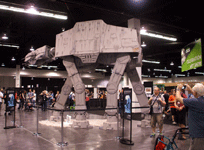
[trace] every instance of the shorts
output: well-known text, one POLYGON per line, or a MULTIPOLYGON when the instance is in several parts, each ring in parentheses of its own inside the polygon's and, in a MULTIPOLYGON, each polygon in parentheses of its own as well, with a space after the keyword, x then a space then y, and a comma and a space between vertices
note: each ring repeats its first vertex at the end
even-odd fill
POLYGON ((171 108, 171 113, 172 115, 176 115, 176 108, 171 108))
POLYGON ((192 140, 191 138, 190 146, 189 150, 204 150, 204 143, 203 145, 204 141, 204 138, 193 138, 192 140))
POLYGON ((166 104, 165 106, 165 110, 166 112, 169 108, 168 104, 166 104))
POLYGON ((158 123, 160 129, 161 128, 163 127, 163 114, 161 113, 155 114, 157 113, 151 115, 151 127, 154 128, 156 127, 156 123, 158 123))

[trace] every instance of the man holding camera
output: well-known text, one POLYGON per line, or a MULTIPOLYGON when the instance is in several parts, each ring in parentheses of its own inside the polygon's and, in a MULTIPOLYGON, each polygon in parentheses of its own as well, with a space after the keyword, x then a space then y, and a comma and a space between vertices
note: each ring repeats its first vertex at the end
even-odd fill
POLYGON ((163 118, 162 113, 163 111, 162 106, 163 108, 166 104, 166 103, 162 95, 159 94, 160 90, 158 87, 155 87, 154 89, 154 93, 152 97, 149 99, 148 104, 152 106, 153 107, 153 111, 151 115, 151 125, 153 133, 149 136, 151 137, 155 137, 156 123, 158 123, 159 127, 160 135, 162 134, 163 126, 163 118))
POLYGON ((188 107, 188 118, 189 128, 189 132, 191 139, 190 147, 189 150, 199 150, 204 149, 204 85, 200 83, 197 83, 191 90, 191 87, 185 83, 186 89, 188 92, 193 94, 195 98, 182 98, 180 93, 182 90, 183 85, 181 84, 180 83, 177 87, 176 97, 176 100, 188 107))

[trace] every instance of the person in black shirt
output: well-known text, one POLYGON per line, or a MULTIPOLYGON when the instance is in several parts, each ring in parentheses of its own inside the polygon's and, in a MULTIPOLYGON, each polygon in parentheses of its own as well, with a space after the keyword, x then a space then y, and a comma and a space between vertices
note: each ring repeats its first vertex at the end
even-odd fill
POLYGON ((119 112, 121 115, 122 107, 124 106, 123 95, 123 88, 119 94, 119 112))
POLYGON ((48 96, 46 92, 47 91, 43 91, 41 94, 42 98, 42 110, 45 111, 47 107, 47 104, 48 96))
POLYGON ((164 93, 163 97, 164 97, 166 103, 165 107, 165 111, 167 111, 169 107, 168 101, 169 97, 169 95, 165 89, 164 93))

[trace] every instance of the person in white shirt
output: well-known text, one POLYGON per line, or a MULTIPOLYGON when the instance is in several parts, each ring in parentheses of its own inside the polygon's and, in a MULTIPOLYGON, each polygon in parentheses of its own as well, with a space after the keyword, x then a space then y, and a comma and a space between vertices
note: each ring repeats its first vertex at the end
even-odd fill
POLYGON ((33 92, 33 106, 36 106, 36 93, 34 89, 33 92))
POLYGON ((4 95, 3 94, 3 89, 1 89, 0 92, 0 116, 1 114, 1 110, 2 100, 4 95))

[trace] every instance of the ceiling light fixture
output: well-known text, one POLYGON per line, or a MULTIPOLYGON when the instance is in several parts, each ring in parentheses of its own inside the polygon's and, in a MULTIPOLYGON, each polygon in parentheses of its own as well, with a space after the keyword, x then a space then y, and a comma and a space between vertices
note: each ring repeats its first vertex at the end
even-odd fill
POLYGON ((154 76, 157 78, 168 78, 168 76, 163 76, 159 75, 161 76, 154 76))
POLYGON ((175 64, 172 62, 169 64, 172 66, 175 64))
POLYGON ((167 72, 171 73, 171 70, 163 69, 154 69, 154 71, 156 71, 167 72))
POLYGON ((147 32, 147 31, 143 26, 141 30, 140 29, 140 34, 143 35, 145 35, 151 37, 163 39, 171 41, 177 41, 177 38, 176 38, 165 36, 158 34, 147 32))
POLYGON ((160 64, 160 62, 158 61, 151 61, 147 60, 143 60, 141 61, 147 63, 160 64))
POLYGON ((7 40, 8 38, 6 34, 5 33, 2 37, 3 40, 7 40))
POLYGON ((200 74, 204 75, 204 73, 202 72, 195 72, 195 74, 200 74))
POLYGON ((32 5, 31 4, 30 8, 29 8, 25 11, 30 14, 35 14, 39 13, 36 8, 32 5))
POLYGON ((141 46, 142 47, 146 47, 146 45, 144 41, 143 42, 141 46))
MULTIPOLYGON (((5 10, 17 12, 31 14, 40 16, 53 18, 57 19, 66 20, 69 18, 65 15, 61 15, 65 13, 61 12, 60 13, 62 14, 57 14, 60 12, 54 13, 43 11, 39 11, 33 6, 32 5, 29 9, 25 9, 23 8, 24 6, 19 7, 20 5, 15 4, 11 3, 13 4, 11 5, 15 5, 13 6, 10 6, 11 4, 7 3, 10 5, 2 5, 1 3, 0 8, 0 9, 5 10)), ((42 10, 44 9, 39 9, 42 10)), ((54 12, 53 10, 52 12, 54 12)))
POLYGON ((107 72, 106 69, 95 69, 95 71, 107 72))
POLYGON ((6 47, 10 47, 19 49, 21 47, 17 45, 5 44, 0 44, 0 46, 6 47))
POLYGON ((31 46, 30 51, 34 51, 35 49, 34 50, 33 46, 31 46))
POLYGON ((148 78, 150 76, 148 75, 140 75, 143 77, 148 78))
POLYGON ((14 61, 16 60, 13 56, 11 60, 14 61))
POLYGON ((175 74, 176 77, 181 76, 181 77, 185 77, 187 75, 181 74, 175 74))

